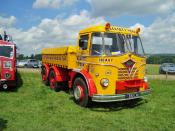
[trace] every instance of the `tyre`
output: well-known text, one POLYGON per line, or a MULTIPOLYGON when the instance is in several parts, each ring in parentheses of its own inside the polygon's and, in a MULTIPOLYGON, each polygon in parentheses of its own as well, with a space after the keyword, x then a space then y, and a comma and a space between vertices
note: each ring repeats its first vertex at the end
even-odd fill
POLYGON ((161 69, 159 70, 159 74, 166 74, 166 72, 161 69))
POLYGON ((41 71, 41 74, 43 83, 47 86, 49 85, 49 81, 47 77, 47 75, 46 68, 44 66, 41 71))
POLYGON ((161 69, 160 71, 159 69, 159 74, 163 74, 161 69))
POLYGON ((86 82, 81 77, 77 77, 74 81, 73 86, 73 93, 75 102, 79 105, 83 107, 87 107, 88 106, 90 101, 88 95, 88 90, 86 82))
POLYGON ((51 72, 49 74, 49 80, 50 88, 56 91, 60 91, 61 87, 61 84, 60 83, 56 81, 56 76, 54 71, 52 69, 51 72))
POLYGON ((7 90, 9 88, 7 84, 5 82, 2 86, 3 90, 7 90))
POLYGON ((27 66, 25 63, 24 68, 28 68, 28 64, 27 66))

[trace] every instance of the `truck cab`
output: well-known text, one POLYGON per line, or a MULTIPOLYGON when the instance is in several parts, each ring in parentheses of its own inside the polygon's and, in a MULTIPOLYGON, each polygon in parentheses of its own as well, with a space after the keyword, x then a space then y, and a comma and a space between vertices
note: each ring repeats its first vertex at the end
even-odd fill
POLYGON ((94 26, 80 31, 79 35, 77 60, 78 68, 82 70, 86 70, 89 73, 93 80, 96 88, 96 93, 92 97, 92 101, 100 102, 117 101, 125 100, 134 99, 143 95, 150 94, 150 90, 148 86, 147 77, 145 76, 146 58, 144 50, 140 36, 139 37, 140 27, 134 30, 113 26, 108 23, 104 26, 94 26))
POLYGON ((15 86, 16 86, 16 71, 17 73, 16 66, 16 48, 15 44, 13 44, 11 39, 9 38, 11 37, 5 34, 3 39, 2 35, 0 41, 0 87, 6 90, 10 85, 10 87, 15 86))

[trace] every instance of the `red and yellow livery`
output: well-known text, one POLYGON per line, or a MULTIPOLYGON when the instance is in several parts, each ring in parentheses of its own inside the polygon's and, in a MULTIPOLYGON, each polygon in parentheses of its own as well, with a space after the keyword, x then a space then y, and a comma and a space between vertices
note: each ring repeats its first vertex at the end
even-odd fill
POLYGON ((139 34, 140 29, 132 30, 115 26, 111 26, 109 23, 104 26, 93 26, 80 31, 77 46, 62 47, 54 48, 47 48, 42 50, 42 61, 43 65, 42 70, 42 79, 46 85, 50 85, 52 89, 58 90, 63 87, 67 84, 69 88, 73 90, 74 97, 76 102, 77 103, 82 106, 87 106, 90 101, 103 102, 120 101, 141 98, 146 95, 150 94, 150 89, 147 82, 147 78, 145 76, 146 59, 141 40, 139 34))

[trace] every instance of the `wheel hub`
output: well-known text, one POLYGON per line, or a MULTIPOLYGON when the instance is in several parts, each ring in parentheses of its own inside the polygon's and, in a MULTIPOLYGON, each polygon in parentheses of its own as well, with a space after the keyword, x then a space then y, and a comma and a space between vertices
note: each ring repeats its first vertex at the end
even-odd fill
POLYGON ((43 81, 47 80, 46 79, 46 75, 43 75, 42 78, 43 81))
POLYGON ((83 97, 83 88, 82 90, 81 86, 76 86, 75 90, 74 91, 74 95, 76 100, 81 100, 83 97))
POLYGON ((7 84, 3 84, 3 89, 5 89, 5 91, 8 87, 8 85, 7 84))
POLYGON ((55 84, 55 79, 53 77, 50 81, 50 87, 53 88, 54 88, 55 84))

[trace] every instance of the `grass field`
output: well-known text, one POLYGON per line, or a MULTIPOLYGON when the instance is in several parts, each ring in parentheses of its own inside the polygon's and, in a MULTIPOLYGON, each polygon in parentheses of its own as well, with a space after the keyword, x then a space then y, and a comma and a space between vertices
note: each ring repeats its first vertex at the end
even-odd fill
POLYGON ((39 73, 20 72, 21 82, 18 89, 11 91, 6 92, 2 91, 0 93, 0 130, 17 131, 56 131, 60 130, 65 131, 86 131, 90 130, 94 131, 98 130, 103 131, 115 131, 119 130, 124 131, 136 131, 147 130, 151 131, 162 130, 171 131, 175 129, 175 81, 167 81, 155 80, 150 81, 150 86, 152 87, 153 91, 152 95, 151 95, 144 100, 136 102, 108 103, 95 103, 89 108, 84 108, 80 107, 74 103, 71 95, 67 91, 55 92, 51 90, 47 87, 42 84, 39 73))

